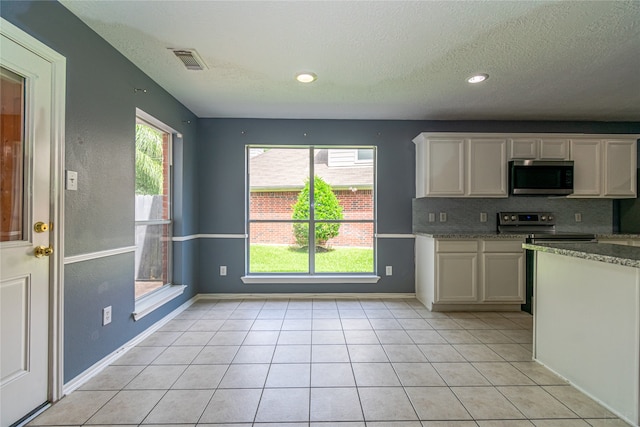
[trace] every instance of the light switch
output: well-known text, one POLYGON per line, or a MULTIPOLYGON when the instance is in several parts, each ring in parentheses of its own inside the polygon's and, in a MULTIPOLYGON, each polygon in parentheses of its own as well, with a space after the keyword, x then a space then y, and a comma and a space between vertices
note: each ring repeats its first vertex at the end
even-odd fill
POLYGON ((78 188, 78 182, 77 184, 78 177, 78 173, 75 171, 66 170, 66 189, 72 191, 76 191, 78 188))

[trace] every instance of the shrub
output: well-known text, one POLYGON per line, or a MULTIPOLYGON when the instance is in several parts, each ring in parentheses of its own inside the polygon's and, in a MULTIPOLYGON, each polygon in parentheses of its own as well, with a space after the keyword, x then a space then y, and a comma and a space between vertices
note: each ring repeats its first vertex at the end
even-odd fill
MULTIPOLYGON (((336 196, 332 190, 330 185, 324 181, 321 177, 315 176, 314 183, 315 221, 328 220, 339 220, 343 219, 342 209, 336 196)), ((303 189, 299 194, 297 201, 293 206, 293 211, 292 218, 305 220, 310 218, 309 209, 309 200, 310 184, 308 179, 303 189)), ((319 247, 325 247, 327 241, 331 238, 338 236, 340 225, 339 223, 316 223, 315 236, 315 244, 319 247)), ((306 248, 309 244, 309 236, 308 223, 294 223, 293 227, 295 240, 298 245, 306 248)))

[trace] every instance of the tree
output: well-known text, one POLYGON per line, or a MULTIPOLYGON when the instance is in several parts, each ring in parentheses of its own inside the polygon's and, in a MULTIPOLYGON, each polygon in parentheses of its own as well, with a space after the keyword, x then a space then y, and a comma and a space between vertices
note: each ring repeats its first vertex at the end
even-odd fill
POLYGON ((143 124, 136 124, 136 136, 135 140, 136 148, 136 181, 135 194, 140 195, 161 195, 163 191, 163 140, 162 133, 150 127, 143 124))
MULTIPOLYGON (((339 220, 343 219, 342 208, 330 185, 318 176, 314 176, 314 192, 315 218, 317 221, 326 220, 339 220)), ((310 202, 309 198, 310 192, 310 183, 307 178, 303 190, 299 193, 297 201, 293 206, 292 219, 306 220, 310 218, 309 209, 310 202)), ((315 224, 315 242, 316 246, 324 247, 329 239, 338 236, 340 225, 339 223, 324 223, 320 222, 315 224)), ((309 246, 309 223, 294 223, 293 228, 295 241, 300 247, 305 247, 309 246)))

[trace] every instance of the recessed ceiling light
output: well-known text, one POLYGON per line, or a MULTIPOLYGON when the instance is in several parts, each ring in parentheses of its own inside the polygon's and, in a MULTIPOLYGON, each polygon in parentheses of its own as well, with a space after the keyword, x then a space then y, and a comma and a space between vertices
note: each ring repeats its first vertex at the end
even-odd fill
POLYGON ((473 84, 474 83, 479 83, 484 81, 488 79, 488 74, 476 74, 478 75, 474 75, 467 79, 468 82, 473 84))
POLYGON ((299 82, 304 83, 309 83, 313 82, 317 79, 317 75, 313 73, 308 72, 304 72, 296 75, 295 79, 299 82))

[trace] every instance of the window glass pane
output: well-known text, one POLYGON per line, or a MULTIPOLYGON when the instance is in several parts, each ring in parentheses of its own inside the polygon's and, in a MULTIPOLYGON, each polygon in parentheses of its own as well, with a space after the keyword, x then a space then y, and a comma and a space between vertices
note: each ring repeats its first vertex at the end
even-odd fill
MULTIPOLYGON (((314 159, 314 170, 318 184, 314 190, 316 198, 315 207, 316 220, 331 219, 343 219, 347 220, 360 219, 374 220, 374 199, 373 195, 374 173, 374 163, 358 164, 354 152, 362 150, 348 149, 316 149, 314 159)), ((373 148, 365 150, 373 153, 373 148)))
POLYGON ((170 235, 171 224, 163 224, 159 225, 136 225, 135 277, 135 296, 137 298, 163 286, 169 282, 168 259, 169 255, 170 235))
POLYGON ((315 259, 315 266, 316 272, 323 273, 374 273, 374 256, 373 223, 354 223, 344 222, 339 224, 316 223, 316 236, 325 234, 320 230, 339 225, 339 233, 316 248, 315 259))
POLYGON ((357 160, 360 161, 370 161, 372 162, 374 158, 374 150, 372 149, 358 149, 357 152, 357 160))
POLYGON ((138 122, 136 126, 136 186, 135 190, 136 198, 136 221, 170 219, 168 184, 169 186, 169 163, 168 159, 170 135, 146 124, 138 122))
POLYGON ((309 218, 308 180, 309 172, 309 149, 269 148, 249 148, 249 219, 278 219, 285 220, 309 218))
POLYGON ((308 236, 308 223, 255 222, 250 224, 249 273, 309 273, 309 266, 308 243, 305 244, 305 236, 308 236))
POLYGON ((8 70, 0 68, 0 79, 1 114, 0 123, 1 128, 0 149, 0 241, 18 241, 26 238, 23 233, 24 219, 24 94, 24 78, 8 70))

